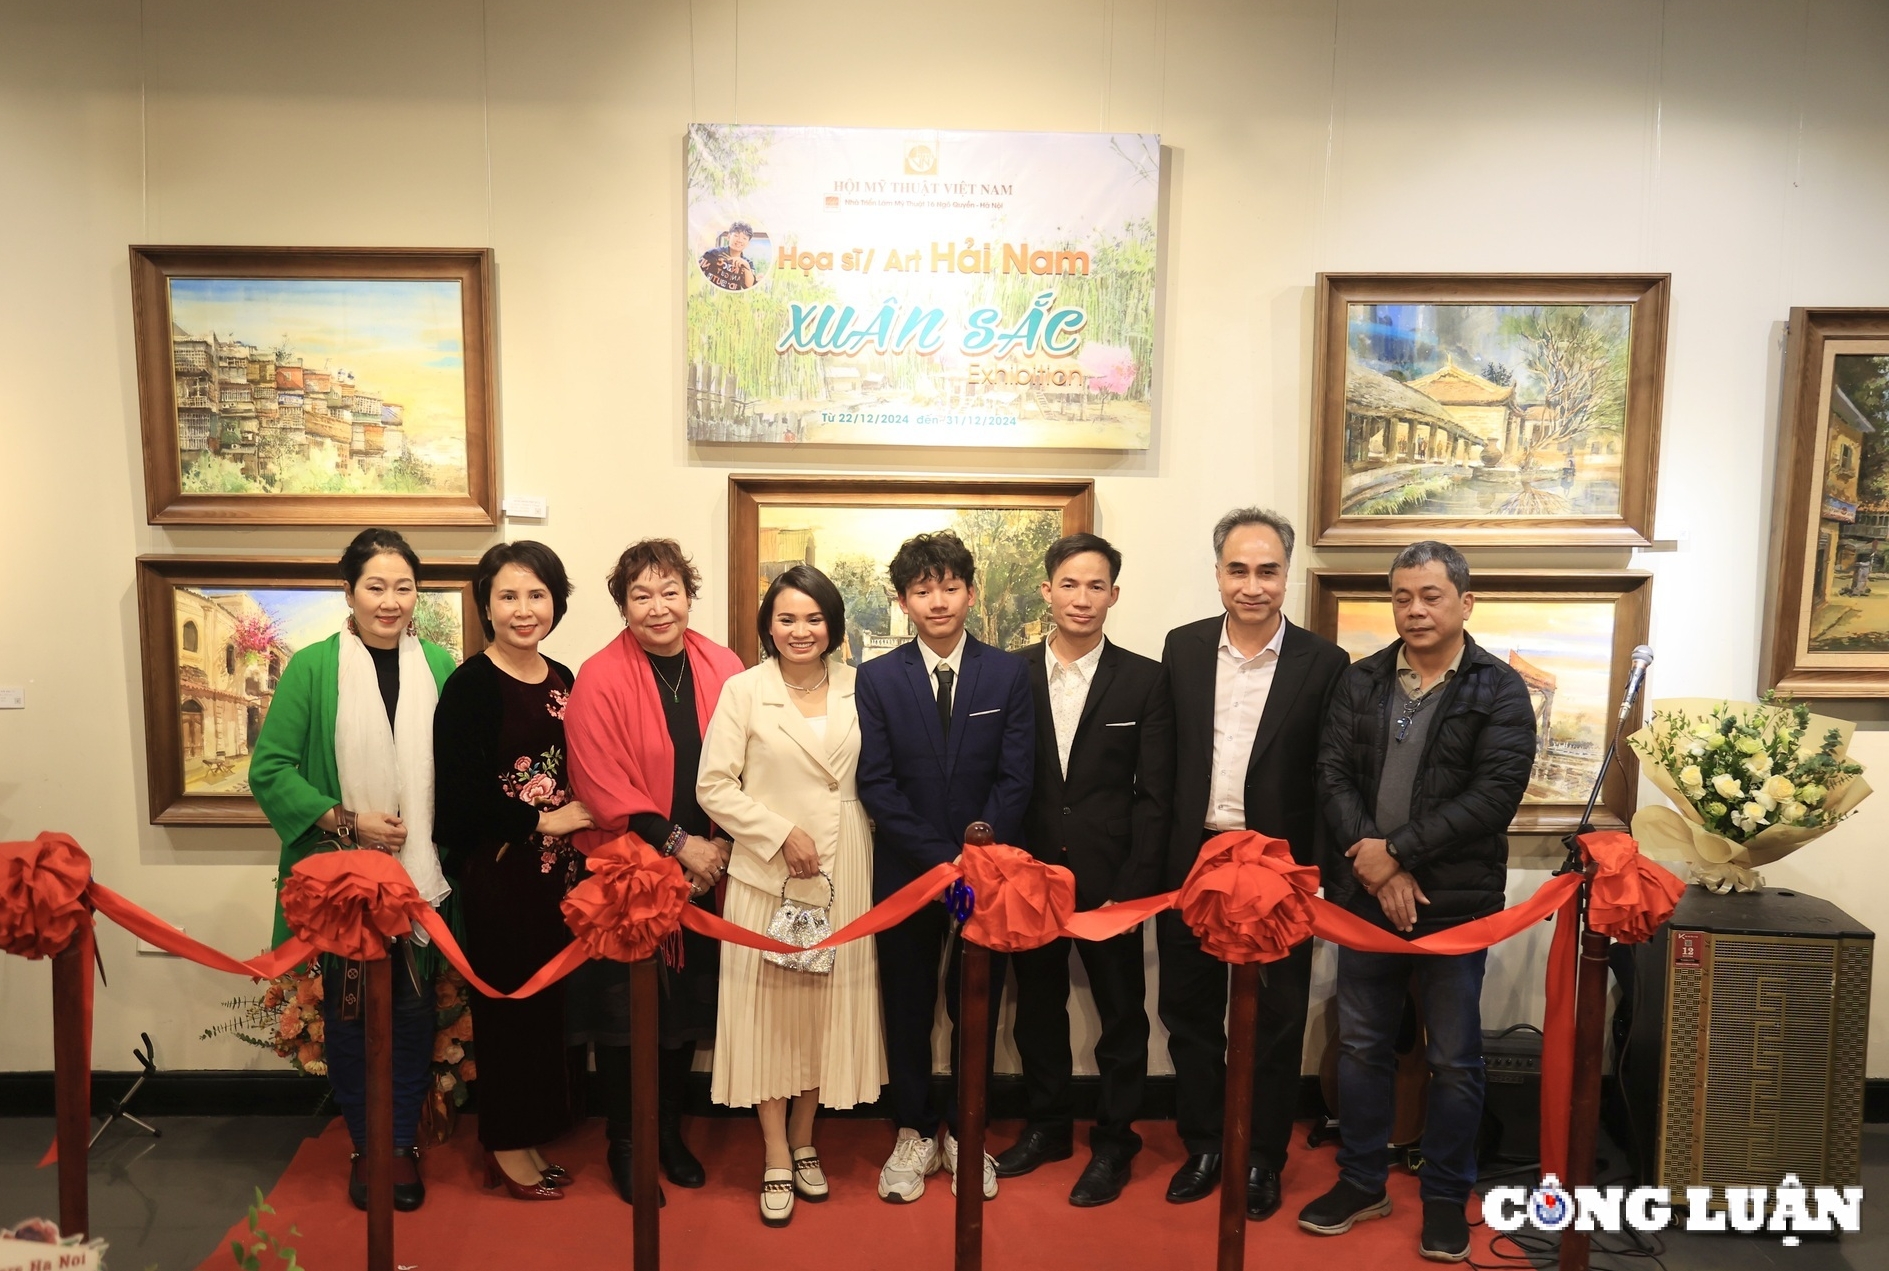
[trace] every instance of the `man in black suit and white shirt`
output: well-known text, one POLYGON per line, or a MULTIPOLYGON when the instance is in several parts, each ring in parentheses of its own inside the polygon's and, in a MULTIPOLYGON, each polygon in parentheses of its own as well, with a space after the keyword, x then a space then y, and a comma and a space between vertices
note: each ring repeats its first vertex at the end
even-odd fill
MULTIPOLYGON (((1224 613, 1170 631, 1163 656, 1175 713, 1176 747, 1174 801, 1165 886, 1180 887, 1206 839, 1223 831, 1249 829, 1286 841, 1298 863, 1318 864, 1325 827, 1319 813, 1315 764, 1328 700, 1349 659, 1338 646, 1285 620, 1281 610, 1295 534, 1288 520, 1262 508, 1229 511, 1214 527, 1215 567, 1224 613)), ((1190 1155, 1170 1182, 1167 1199, 1178 1204, 1209 1196, 1221 1176, 1228 979, 1226 966, 1206 953, 1176 911, 1157 918, 1160 977, 1159 1008, 1177 1078, 1177 1128, 1190 1155)), ((1245 1168, 1248 1218, 1264 1220, 1280 1207, 1280 1180, 1298 1097, 1311 964, 1309 939, 1282 960, 1267 964, 1258 1007, 1251 1153, 1245 1168)))
MULTIPOLYGON (((1173 755, 1173 720, 1161 664, 1109 642, 1103 634, 1107 612, 1118 600, 1121 553, 1095 534, 1077 534, 1061 538, 1046 551, 1043 591, 1055 630, 1045 641, 1020 651, 1031 680, 1036 722, 1035 783, 1025 819, 1025 846, 1040 860, 1070 868, 1076 877, 1078 909, 1092 909, 1158 892, 1165 865, 1173 755)), ((1075 941, 1099 1013, 1101 1029, 1095 1048, 1101 1083, 1097 1120, 1090 1133, 1091 1160, 1070 1193, 1070 1203, 1083 1207, 1105 1204, 1119 1197, 1142 1139, 1131 1128, 1145 1089, 1149 1040, 1141 927, 1104 942, 1075 941)), ((998 1177, 1018 1176, 1072 1154, 1069 939, 1058 939, 1039 949, 1011 955, 1017 981, 1016 1039, 1029 1101, 1029 1121, 1019 1141, 996 1158, 998 1177)))

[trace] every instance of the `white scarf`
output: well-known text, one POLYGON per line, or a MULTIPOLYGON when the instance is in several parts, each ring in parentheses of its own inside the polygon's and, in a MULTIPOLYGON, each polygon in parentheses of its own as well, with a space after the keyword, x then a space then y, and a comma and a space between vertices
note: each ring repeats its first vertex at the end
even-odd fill
MULTIPOLYGON (((373 658, 358 636, 346 629, 341 632, 335 745, 343 806, 357 814, 370 811, 401 816, 408 835, 396 857, 422 898, 435 909, 451 890, 439 866, 432 830, 435 780, 432 725, 439 692, 420 641, 413 634, 403 634, 398 647, 400 682, 394 725, 390 730, 373 658)), ((417 943, 427 943, 425 932, 416 924, 412 932, 417 943)))

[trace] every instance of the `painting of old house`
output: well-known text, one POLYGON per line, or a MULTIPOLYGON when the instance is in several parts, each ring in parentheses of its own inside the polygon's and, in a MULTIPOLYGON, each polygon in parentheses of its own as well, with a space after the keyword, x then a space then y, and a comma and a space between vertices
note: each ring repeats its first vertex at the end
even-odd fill
POLYGON ((1406 543, 1431 529, 1461 542, 1643 542, 1652 498, 1651 476, 1637 466, 1655 451, 1664 279, 1641 279, 1638 294, 1616 285, 1584 289, 1569 279, 1552 288, 1577 304, 1524 296, 1517 279, 1494 285, 1487 299, 1445 299, 1471 286, 1396 275, 1362 278, 1327 275, 1321 278, 1318 383, 1319 469, 1313 482, 1320 543, 1406 543))

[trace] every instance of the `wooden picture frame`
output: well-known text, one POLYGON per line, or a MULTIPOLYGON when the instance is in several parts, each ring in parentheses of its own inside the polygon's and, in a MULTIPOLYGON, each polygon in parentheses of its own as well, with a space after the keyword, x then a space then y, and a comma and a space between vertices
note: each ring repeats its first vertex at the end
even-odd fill
MULTIPOLYGON (((150 821, 158 825, 263 826, 268 822, 246 788, 247 759, 282 670, 295 650, 338 630, 346 612, 337 565, 333 558, 207 556, 142 556, 136 561, 150 821), (333 593, 333 611, 312 593, 333 593), (266 606, 252 593, 269 593, 266 606)), ((473 598, 476 559, 423 560, 421 596, 449 596, 458 609, 456 630, 444 606, 425 613, 440 634, 456 640, 461 660, 483 649, 485 641, 473 598)))
MULTIPOLYGON (((1643 571, 1589 571, 1544 569, 1475 571, 1470 589, 1477 603, 1467 623, 1471 636, 1523 673, 1540 716, 1547 713, 1550 730, 1564 735, 1539 755, 1528 798, 1509 828, 1516 834, 1563 834, 1575 829, 1615 720, 1631 667, 1633 648, 1647 641, 1652 575, 1643 571), (1569 607, 1558 613, 1503 612, 1508 605, 1569 607), (1505 629, 1509 624, 1537 643, 1517 647, 1505 629), (1554 712, 1556 694, 1575 699, 1554 712)), ((1308 571, 1310 628, 1359 656, 1388 644, 1392 630, 1389 581, 1386 573, 1314 569, 1308 571), (1367 605, 1368 624, 1349 629, 1340 619, 1349 604, 1367 605)), ((1599 829, 1625 829, 1636 806, 1638 767, 1630 749, 1621 744, 1606 779, 1592 822, 1599 829)), ((1624 738, 1640 727, 1641 705, 1637 701, 1619 735, 1624 738)))
POLYGON ((1315 304, 1312 513, 1316 546, 1399 546, 1434 536, 1464 548, 1476 546, 1645 546, 1653 536, 1670 276, 1665 274, 1319 274, 1315 304))
POLYGON ((901 642, 899 612, 883 576, 885 566, 905 536, 934 529, 960 528, 975 554, 1003 559, 978 559, 977 586, 985 589, 968 625, 981 638, 996 627, 1000 644, 1011 645, 1041 637, 1030 605, 1040 606, 1041 551, 1058 536, 1093 530, 1095 509, 1093 480, 913 479, 841 476, 732 475, 729 479, 729 645, 751 666, 759 659, 756 613, 768 582, 790 564, 805 562, 827 570, 848 600, 848 661, 864 661, 901 642), (1019 514, 1013 535, 979 539, 992 512, 1019 514), (777 560, 763 553, 763 534, 770 536, 775 556, 790 549, 794 555, 777 560))
POLYGON ((1758 686, 1801 698, 1889 698, 1889 614, 1879 616, 1868 599, 1875 588, 1868 577, 1885 562, 1884 547, 1889 535, 1889 371, 1889 309, 1795 307, 1790 313, 1773 507, 1766 614, 1758 686))
POLYGON ((499 523, 492 259, 491 249, 131 246, 130 258, 147 516, 152 525, 358 525, 491 527, 499 523))

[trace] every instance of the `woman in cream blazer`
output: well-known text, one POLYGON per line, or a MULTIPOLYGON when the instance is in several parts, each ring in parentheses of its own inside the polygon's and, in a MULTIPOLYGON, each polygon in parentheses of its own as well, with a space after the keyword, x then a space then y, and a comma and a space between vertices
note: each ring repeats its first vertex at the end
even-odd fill
MULTIPOLYGON (((766 659, 727 681, 704 741, 696 795, 702 807, 733 841, 724 911, 729 921, 763 932, 785 896, 801 904, 826 905, 835 931, 871 907, 871 837, 854 783, 860 740, 854 703, 854 669, 827 652, 844 649, 843 601, 821 571, 802 564, 777 577, 761 604, 757 622, 766 659)), ((728 1106, 757 1106, 767 1154, 760 1205, 764 1222, 780 1226, 790 1218, 795 1197, 824 1200, 828 1188, 811 1138, 818 1104, 843 1108, 878 1099, 885 1074, 874 941, 860 940, 841 947, 829 975, 791 970, 766 961, 760 952, 725 944, 720 968, 720 1011, 713 1058, 712 1098, 728 1106)))

